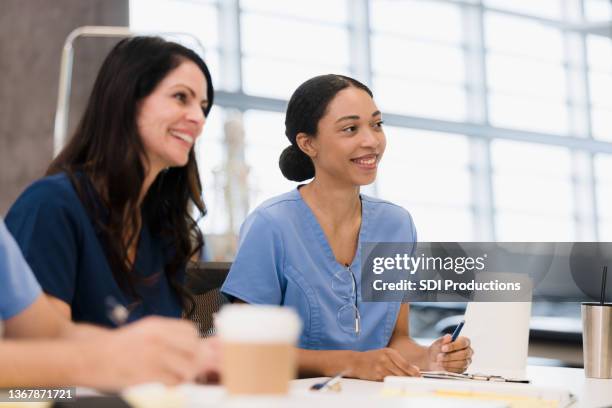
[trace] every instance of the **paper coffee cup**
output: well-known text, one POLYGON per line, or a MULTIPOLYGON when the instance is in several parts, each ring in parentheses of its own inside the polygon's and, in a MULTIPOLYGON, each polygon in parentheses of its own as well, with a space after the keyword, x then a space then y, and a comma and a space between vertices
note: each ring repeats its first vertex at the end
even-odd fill
POLYGON ((301 330, 301 320, 292 309, 276 306, 242 305, 225 305, 215 317, 216 330, 222 344, 221 375, 223 384, 230 395, 258 394, 284 394, 288 392, 290 380, 296 377, 297 359, 295 346, 301 330))

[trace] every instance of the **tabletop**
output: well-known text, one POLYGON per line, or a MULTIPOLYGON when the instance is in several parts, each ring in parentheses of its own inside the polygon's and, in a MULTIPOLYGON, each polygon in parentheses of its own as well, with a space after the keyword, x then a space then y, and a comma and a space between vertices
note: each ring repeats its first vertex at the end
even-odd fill
MULTIPOLYGON (((316 406, 317 408, 349 406, 355 408, 376 406, 395 407, 406 406, 406 398, 395 398, 384 395, 382 382, 348 379, 341 379, 342 390, 338 392, 318 392, 310 391, 310 386, 326 379, 324 378, 294 379, 288 396, 280 397, 228 397, 221 386, 184 385, 176 388, 170 393, 162 385, 145 385, 128 390, 128 399, 138 399, 139 403, 149 407, 175 406, 196 407, 216 406, 239 407, 309 407, 316 406)), ((612 379, 586 379, 582 369, 536 366, 527 366, 527 376, 534 386, 562 388, 568 390, 577 397, 571 407, 586 408, 608 406, 612 405, 612 379)), ((507 406, 499 402, 475 402, 471 400, 464 402, 454 399, 411 397, 410 402, 416 403, 409 405, 446 408, 469 407, 493 408, 507 406)))

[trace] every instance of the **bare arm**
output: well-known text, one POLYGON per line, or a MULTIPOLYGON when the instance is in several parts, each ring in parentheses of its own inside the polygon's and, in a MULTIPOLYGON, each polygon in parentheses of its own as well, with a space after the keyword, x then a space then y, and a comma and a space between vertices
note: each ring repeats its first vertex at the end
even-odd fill
POLYGON ((107 329, 88 324, 76 324, 71 321, 71 310, 68 304, 54 297, 42 294, 38 297, 33 304, 17 315, 9 319, 4 322, 5 332, 6 338, 29 338, 33 339, 42 338, 85 338, 106 333, 107 329))
POLYGON ((4 322, 6 338, 18 338, 22 337, 35 338, 51 338, 63 336, 71 330, 72 323, 70 322, 70 318, 66 319, 51 303, 48 296, 42 294, 27 308, 17 315, 9 319, 4 322))
POLYGON ((92 336, 88 339, 28 340, 9 340, 0 342, 0 359, 2 366, 0 373, 0 387, 57 386, 85 386, 98 388, 104 390, 115 390, 126 386, 150 382, 161 382, 172 385, 194 380, 198 374, 203 374, 212 369, 216 369, 214 362, 210 361, 218 352, 215 346, 209 342, 202 342, 192 324, 181 320, 156 317, 148 317, 117 330, 101 330, 99 336, 92 336))
POLYGON ((409 304, 402 304, 400 308, 396 325, 389 343, 389 347, 394 349, 400 352, 402 356, 412 363, 416 365, 422 370, 429 370, 430 368, 428 354, 428 347, 422 346, 420 345, 411 338, 409 334, 409 304))
MULTIPOLYGON (((340 350, 314 350, 297 348, 298 364, 299 375, 303 377, 326 376, 334 376, 342 372, 347 377, 381 381, 386 375, 411 376, 419 376, 418 368, 408 363, 396 350, 389 348, 378 349, 366 351, 340 350)), ((236 303, 247 303, 239 299, 236 299, 236 303)))
POLYGON ((0 387, 59 386, 71 386, 76 385, 85 373, 82 368, 86 365, 81 361, 86 357, 75 344, 71 344, 64 341, 20 341, 7 340, 0 343, 0 358, 3 368, 0 372, 0 387))
POLYGON ((349 350, 310 350, 297 348, 299 375, 303 377, 334 376, 343 371, 349 371, 350 376, 354 376, 355 366, 359 357, 357 352, 349 350))

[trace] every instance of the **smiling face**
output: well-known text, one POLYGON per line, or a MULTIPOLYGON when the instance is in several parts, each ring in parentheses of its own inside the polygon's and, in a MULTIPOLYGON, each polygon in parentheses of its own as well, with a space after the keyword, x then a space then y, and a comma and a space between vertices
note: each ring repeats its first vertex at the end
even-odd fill
POLYGON ((386 141, 382 126, 381 114, 371 96, 363 90, 351 86, 340 91, 329 104, 325 114, 321 119, 318 124, 316 137, 301 137, 300 144, 313 161, 317 178, 330 178, 345 185, 360 186, 370 184, 375 180, 378 166, 386 146, 386 141))
POLYGON ((141 101, 137 121, 138 131, 142 141, 151 171, 158 172, 165 167, 180 167, 187 164, 190 152, 205 123, 204 109, 208 103, 206 99, 207 91, 206 79, 198 66, 189 60, 185 60, 176 68, 169 72, 150 94, 141 101))

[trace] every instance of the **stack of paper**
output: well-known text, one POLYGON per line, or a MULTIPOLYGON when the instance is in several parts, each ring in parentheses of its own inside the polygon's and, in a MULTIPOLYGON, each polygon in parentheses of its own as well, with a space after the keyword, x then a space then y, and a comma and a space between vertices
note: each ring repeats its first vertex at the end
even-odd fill
POLYGON ((568 390, 546 387, 539 387, 529 384, 498 383, 480 382, 468 382, 452 380, 430 379, 407 377, 398 377, 390 376, 385 378, 384 383, 383 394, 387 396, 402 396, 413 397, 422 396, 459 399, 474 401, 494 401, 503 402, 513 408, 533 408, 537 407, 554 408, 561 408, 569 405, 575 400, 568 390))

